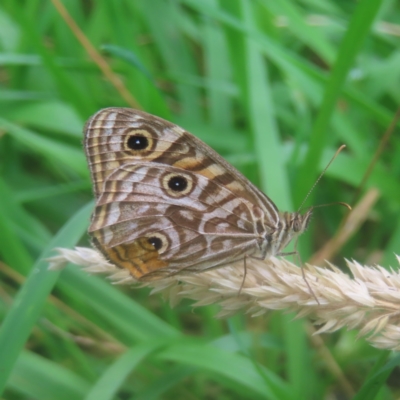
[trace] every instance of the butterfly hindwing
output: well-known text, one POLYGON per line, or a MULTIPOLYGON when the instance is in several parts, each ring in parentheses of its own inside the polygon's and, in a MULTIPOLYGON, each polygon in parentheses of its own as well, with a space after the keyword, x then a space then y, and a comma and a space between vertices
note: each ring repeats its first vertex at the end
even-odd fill
MULTIPOLYGON (((233 195, 231 191, 218 183, 201 175, 178 168, 156 163, 135 162, 121 166, 108 177, 104 183, 102 192, 98 200, 89 231, 96 239, 96 243, 101 245, 101 249, 116 265, 127 266, 130 258, 135 265, 139 265, 138 256, 146 252, 144 237, 159 243, 158 254, 149 255, 146 263, 153 265, 157 260, 157 267, 153 269, 158 272, 162 265, 164 275, 175 273, 185 269, 196 270, 211 268, 233 259, 232 248, 245 254, 255 249, 254 218, 251 212, 252 205, 246 201, 233 195), (174 186, 170 185, 177 176, 184 184, 185 190, 173 190, 174 186)), ((134 268, 145 271, 142 265, 134 268)), ((145 270, 147 275, 154 272, 145 270)))

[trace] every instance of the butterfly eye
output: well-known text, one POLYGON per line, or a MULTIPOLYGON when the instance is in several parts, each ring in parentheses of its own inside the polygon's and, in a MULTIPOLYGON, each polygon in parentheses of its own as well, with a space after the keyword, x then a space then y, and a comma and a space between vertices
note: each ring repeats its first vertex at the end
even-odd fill
POLYGON ((302 220, 300 216, 298 215, 296 215, 292 222, 293 230, 294 232, 298 232, 302 231, 302 220))
POLYGON ((301 230, 301 226, 300 221, 296 220, 294 220, 293 223, 293 231, 295 232, 299 232, 301 230))
POLYGON ((178 197, 182 197, 188 194, 192 191, 193 187, 193 179, 191 175, 185 174, 168 173, 162 177, 162 185, 165 190, 169 196, 177 198, 178 197))
POLYGON ((140 154, 151 149, 153 145, 153 139, 149 131, 143 130, 134 130, 136 131, 131 131, 126 135, 125 144, 125 149, 132 151, 136 155, 140 154))
POLYGON ((155 232, 148 235, 147 236, 148 243, 153 246, 155 250, 157 250, 159 254, 162 254, 168 247, 169 243, 166 236, 163 234, 159 232, 155 232))

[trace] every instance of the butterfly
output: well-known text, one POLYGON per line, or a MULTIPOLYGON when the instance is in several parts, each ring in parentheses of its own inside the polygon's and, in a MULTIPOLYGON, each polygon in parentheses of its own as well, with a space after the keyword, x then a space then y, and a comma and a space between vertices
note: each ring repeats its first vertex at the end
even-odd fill
POLYGON ((133 278, 139 281, 151 281, 183 273, 198 273, 209 269, 222 267, 235 261, 249 257, 264 259, 277 255, 284 255, 283 250, 293 238, 304 232, 308 225, 312 212, 311 208, 303 214, 296 212, 280 212, 272 201, 244 176, 206 144, 179 126, 143 111, 126 108, 107 108, 101 110, 89 119, 84 128, 85 137, 84 146, 92 178, 96 203, 89 230, 94 246, 98 248, 110 262, 129 271, 133 278))

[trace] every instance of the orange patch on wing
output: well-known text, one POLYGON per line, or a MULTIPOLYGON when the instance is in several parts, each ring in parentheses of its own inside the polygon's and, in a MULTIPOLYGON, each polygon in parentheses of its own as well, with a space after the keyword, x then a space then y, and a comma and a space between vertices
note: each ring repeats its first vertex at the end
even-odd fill
POLYGON ((232 182, 226 185, 226 189, 227 188, 232 191, 237 192, 241 191, 245 191, 245 189, 243 185, 237 181, 232 181, 232 182))
POLYGON ((151 277, 145 277, 151 273, 157 271, 168 266, 167 262, 159 258, 159 253, 149 241, 148 238, 142 237, 129 244, 120 245, 110 248, 104 248, 102 249, 107 255, 110 261, 120 267, 127 269, 135 279, 144 281, 151 280, 151 277))
POLYGON ((208 167, 204 169, 197 172, 199 174, 211 180, 218 176, 222 175, 226 172, 224 168, 221 166, 217 164, 213 164, 208 167))
POLYGON ((181 159, 174 163, 173 166, 175 167, 184 169, 189 171, 194 169, 198 167, 199 163, 197 159, 192 157, 188 157, 181 159))

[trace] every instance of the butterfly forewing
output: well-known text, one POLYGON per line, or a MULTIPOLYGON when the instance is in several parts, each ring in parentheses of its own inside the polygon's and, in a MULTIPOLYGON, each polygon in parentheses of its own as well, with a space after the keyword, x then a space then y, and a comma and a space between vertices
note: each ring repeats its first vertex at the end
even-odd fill
POLYGON ((143 162, 155 162, 177 167, 183 170, 195 172, 219 183, 232 191, 233 196, 238 196, 260 206, 268 213, 268 217, 274 226, 278 221, 278 210, 272 201, 268 198, 239 172, 207 145, 183 129, 167 121, 141 111, 125 108, 108 108, 98 112, 88 121, 85 127, 85 146, 96 194, 98 196, 104 181, 110 174, 122 165, 136 160, 143 162), (130 138, 136 135, 142 135, 149 139, 149 146, 143 151, 137 152, 128 147, 130 138))

